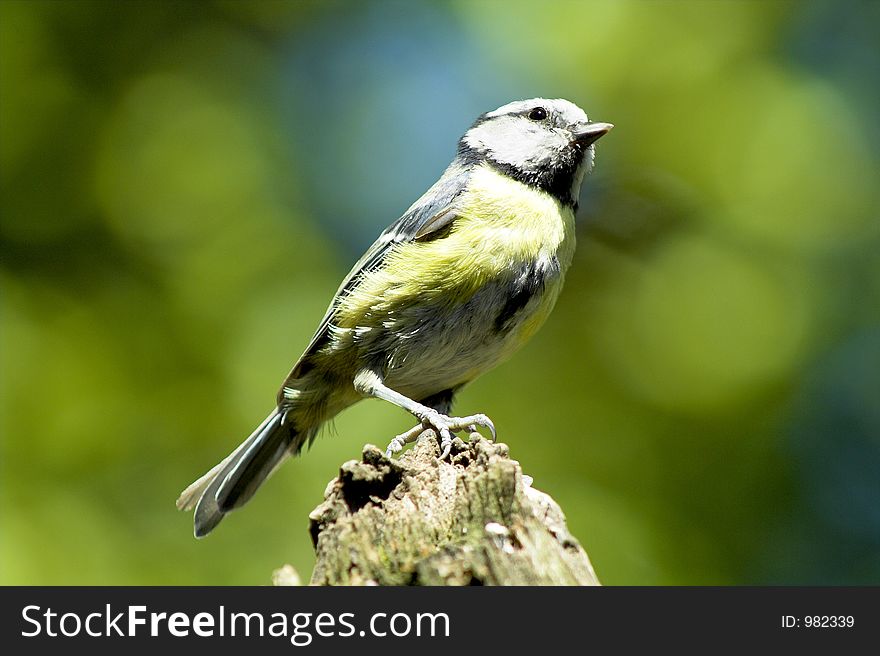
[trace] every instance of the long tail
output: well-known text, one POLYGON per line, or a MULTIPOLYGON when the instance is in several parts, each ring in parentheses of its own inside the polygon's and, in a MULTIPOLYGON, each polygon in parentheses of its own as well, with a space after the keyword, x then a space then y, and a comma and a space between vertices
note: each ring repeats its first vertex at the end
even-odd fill
POLYGON ((297 452, 302 444, 315 433, 303 434, 296 429, 292 422, 285 420, 285 414, 276 408, 241 445, 221 462, 183 491, 177 501, 177 506, 181 511, 194 509, 194 533, 197 538, 203 537, 216 527, 227 513, 247 503, 259 487, 292 452, 297 452))

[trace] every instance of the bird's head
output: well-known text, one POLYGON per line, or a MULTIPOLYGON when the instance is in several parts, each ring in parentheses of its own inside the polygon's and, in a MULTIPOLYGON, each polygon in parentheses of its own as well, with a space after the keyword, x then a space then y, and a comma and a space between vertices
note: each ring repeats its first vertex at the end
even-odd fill
POLYGON ((508 175, 526 184, 537 187, 568 204, 576 204, 582 179, 592 166, 594 155, 594 143, 614 126, 609 123, 591 122, 583 110, 568 100, 536 98, 512 102, 480 116, 459 142, 459 156, 472 163, 487 161, 508 175))

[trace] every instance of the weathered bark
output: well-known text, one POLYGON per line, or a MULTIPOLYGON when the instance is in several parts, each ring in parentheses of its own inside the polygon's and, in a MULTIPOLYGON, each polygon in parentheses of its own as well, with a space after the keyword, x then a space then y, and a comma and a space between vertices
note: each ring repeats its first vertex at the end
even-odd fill
POLYGON ((318 557, 310 583, 340 585, 599 585, 587 555, 566 527, 563 513, 552 497, 531 487, 531 478, 523 475, 519 463, 508 458, 508 446, 480 439, 467 443, 455 439, 450 461, 438 461, 439 448, 435 439, 422 439, 398 460, 388 460, 376 446, 366 445, 361 462, 353 460, 342 465, 339 477, 329 483, 324 500, 310 515, 311 532, 318 557))

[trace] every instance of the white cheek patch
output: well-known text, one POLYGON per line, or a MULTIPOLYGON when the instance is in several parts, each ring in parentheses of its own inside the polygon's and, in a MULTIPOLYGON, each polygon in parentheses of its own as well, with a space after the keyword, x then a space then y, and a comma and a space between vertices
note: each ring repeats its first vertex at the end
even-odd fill
POLYGON ((488 120, 473 128, 466 133, 464 140, 467 145, 488 155, 499 162, 511 165, 524 170, 539 168, 553 159, 560 149, 565 147, 566 141, 562 136, 551 132, 541 126, 521 117, 508 115, 488 120))

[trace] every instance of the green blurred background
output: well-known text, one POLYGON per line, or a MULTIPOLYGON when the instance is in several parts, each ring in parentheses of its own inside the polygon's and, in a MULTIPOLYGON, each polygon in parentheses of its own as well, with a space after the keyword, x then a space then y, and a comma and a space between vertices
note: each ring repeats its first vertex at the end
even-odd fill
POLYGON ((511 100, 538 95, 569 98, 617 128, 598 145, 597 169, 584 187, 577 254, 554 316, 525 351, 463 392, 457 410, 487 412, 535 485, 555 497, 606 584, 880 584, 880 121, 880 2, 722 2, 20 2, 0 1, 0 252, 2 375, 0 422, 0 582, 7 584, 265 584, 274 568, 290 561, 307 581, 313 560, 306 518, 342 462, 411 425, 411 418, 387 404, 368 400, 343 414, 304 458, 289 462, 249 505, 203 542, 191 538, 191 517, 173 509, 178 491, 228 453, 268 413, 281 380, 309 339, 340 279, 371 240, 436 179, 453 155, 456 140, 477 115, 511 100))

